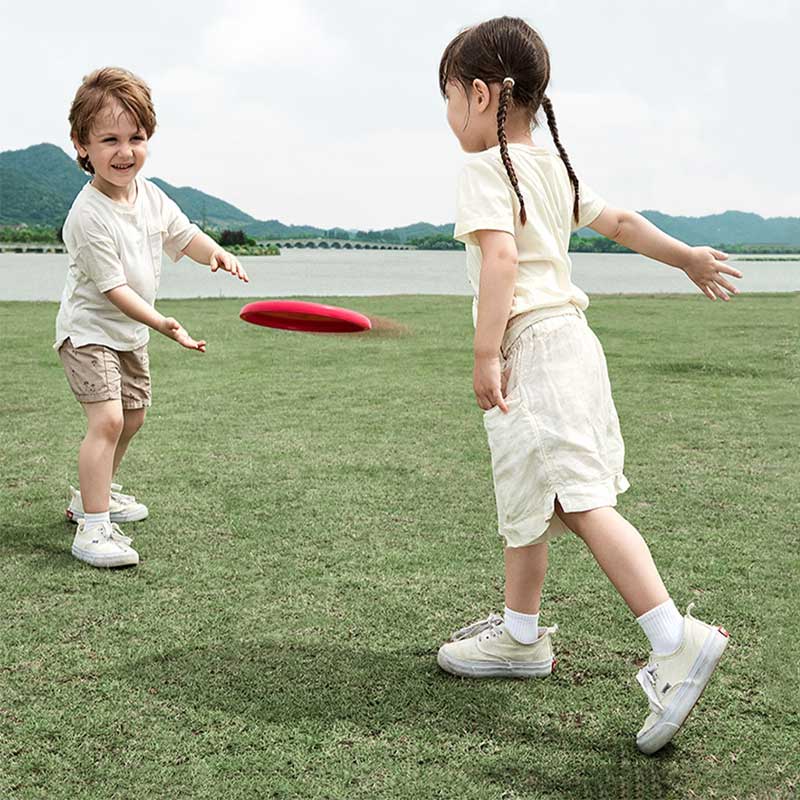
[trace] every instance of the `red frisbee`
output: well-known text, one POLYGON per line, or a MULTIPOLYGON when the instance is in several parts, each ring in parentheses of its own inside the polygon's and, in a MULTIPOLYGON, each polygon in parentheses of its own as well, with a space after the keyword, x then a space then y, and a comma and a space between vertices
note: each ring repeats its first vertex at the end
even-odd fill
POLYGON ((359 332, 371 329, 371 322, 366 316, 349 309, 310 302, 291 300, 252 301, 240 310, 240 318, 248 322, 262 326, 288 330, 327 333, 359 332))

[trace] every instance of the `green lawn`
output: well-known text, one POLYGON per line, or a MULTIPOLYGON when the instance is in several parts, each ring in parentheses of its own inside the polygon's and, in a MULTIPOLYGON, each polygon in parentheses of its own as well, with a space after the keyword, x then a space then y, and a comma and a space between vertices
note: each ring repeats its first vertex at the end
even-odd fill
POLYGON ((800 745, 798 611, 800 295, 753 295, 714 304, 700 296, 600 297, 589 308, 590 321, 605 347, 626 446, 629 489, 619 508, 643 533, 680 608, 695 600, 697 617, 724 624, 733 634, 725 659, 686 728, 657 758, 641 756, 633 743, 648 706, 634 678, 648 642, 576 536, 554 543, 542 612, 543 624, 558 623, 556 673, 545 680, 467 682, 438 672, 435 651, 452 630, 502 606, 501 546, 496 534, 489 457, 479 411, 471 395, 471 320, 468 297, 328 298, 398 323, 361 336, 326 337, 271 331, 241 323, 236 300, 163 301, 158 307, 210 342, 204 357, 154 335, 151 348, 155 403, 121 470, 120 481, 151 507, 151 519, 126 527, 143 560, 136 570, 100 571, 74 561, 69 552, 73 530, 62 515, 84 423, 51 346, 55 304, 0 303, 2 389, 0 395, 0 498, 4 515, 0 543, 0 798, 455 798, 466 800, 526 798, 790 798, 800 790, 800 745))

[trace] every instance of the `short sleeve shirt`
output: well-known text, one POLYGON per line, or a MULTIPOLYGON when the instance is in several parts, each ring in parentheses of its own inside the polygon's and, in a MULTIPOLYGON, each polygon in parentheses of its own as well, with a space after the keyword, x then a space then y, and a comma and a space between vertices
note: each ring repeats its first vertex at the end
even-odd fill
POLYGON ((160 188, 141 176, 136 176, 137 196, 132 206, 112 200, 89 183, 85 185, 74 201, 63 227, 63 239, 70 259, 56 324, 55 350, 69 337, 74 347, 90 344, 99 344, 121 351, 135 350, 148 342, 149 327, 126 316, 103 293, 126 284, 149 304, 154 304, 160 281, 162 252, 176 262, 199 230, 160 188))
POLYGON ((477 323, 477 303, 480 282, 481 254, 476 231, 495 230, 507 232, 515 237, 519 263, 510 318, 529 311, 571 303, 584 310, 589 304, 588 296, 571 281, 572 264, 569 255, 569 240, 572 232, 593 222, 605 207, 606 202, 582 181, 579 185, 579 219, 576 224, 573 215, 574 190, 561 157, 544 148, 519 144, 509 144, 509 152, 525 204, 527 223, 522 226, 519 219, 519 202, 500 156, 499 146, 486 150, 464 166, 459 177, 454 238, 465 243, 467 251, 467 273, 474 292, 473 317, 477 323))

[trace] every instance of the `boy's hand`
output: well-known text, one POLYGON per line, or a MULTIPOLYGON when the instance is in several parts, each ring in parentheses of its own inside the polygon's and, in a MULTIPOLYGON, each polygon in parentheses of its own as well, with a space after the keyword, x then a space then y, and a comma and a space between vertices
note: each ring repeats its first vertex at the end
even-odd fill
POLYGON ((501 375, 500 362, 499 356, 490 357, 476 356, 474 365, 473 380, 473 387, 478 405, 485 411, 498 406, 504 414, 508 411, 503 395, 504 376, 501 375))
POLYGON ((245 282, 249 282, 249 278, 238 260, 232 254, 221 248, 220 248, 211 253, 209 264, 212 272, 216 272, 220 268, 245 282))
POLYGON ((173 339, 185 348, 197 350, 204 353, 206 349, 206 340, 195 341, 175 318, 164 318, 159 330, 163 334, 168 337, 173 339))
POLYGON ((721 262, 728 258, 727 254, 718 250, 704 246, 692 247, 689 261, 683 268, 689 278, 713 301, 718 297, 726 301, 730 299, 725 289, 734 294, 738 294, 739 290, 723 277, 724 273, 741 279, 742 275, 740 271, 721 262))

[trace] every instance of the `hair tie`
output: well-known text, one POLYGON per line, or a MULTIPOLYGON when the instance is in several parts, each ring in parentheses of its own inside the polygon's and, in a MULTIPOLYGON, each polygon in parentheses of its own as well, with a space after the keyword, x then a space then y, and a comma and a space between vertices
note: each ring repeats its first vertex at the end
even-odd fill
POLYGON ((506 83, 510 82, 512 89, 515 85, 515 81, 512 77, 508 76, 503 79, 503 85, 507 84, 506 83))

